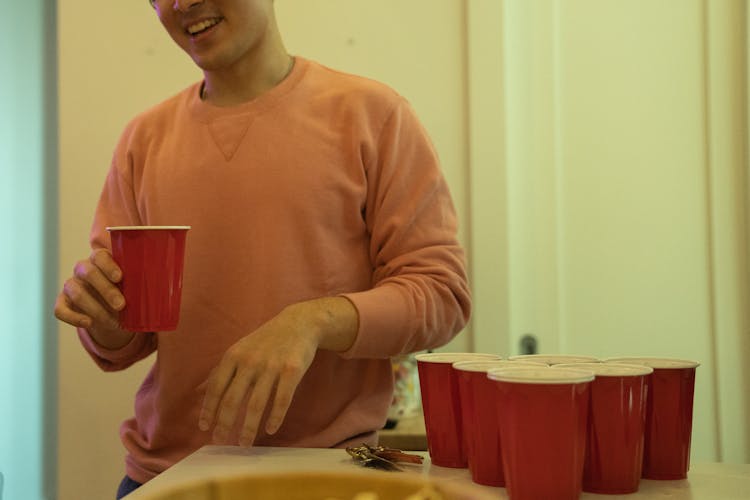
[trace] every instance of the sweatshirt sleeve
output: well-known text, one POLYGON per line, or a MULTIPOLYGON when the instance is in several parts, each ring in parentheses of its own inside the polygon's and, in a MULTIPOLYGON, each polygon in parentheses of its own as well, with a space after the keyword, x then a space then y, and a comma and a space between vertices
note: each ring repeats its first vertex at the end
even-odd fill
MULTIPOLYGON (((111 243, 106 227, 113 226, 142 224, 137 207, 133 185, 133 156, 131 152, 129 128, 123 135, 117 147, 98 202, 90 234, 90 245, 92 250, 105 248, 111 251, 111 243)), ((86 329, 78 328, 79 339, 86 350, 98 365, 105 371, 121 370, 146 357, 156 350, 156 335, 152 333, 137 333, 129 343, 117 350, 106 349, 95 342, 86 329)))
POLYGON ((436 152, 426 132, 408 103, 401 98, 384 123, 371 148, 363 147, 363 156, 367 176, 368 190, 364 218, 371 236, 370 257, 374 271, 373 287, 369 290, 343 295, 353 303, 359 314, 359 329, 355 342, 342 357, 384 357, 438 347, 447 343, 464 327, 470 316, 471 302, 464 252, 457 239, 457 218, 448 186, 441 172, 436 152))

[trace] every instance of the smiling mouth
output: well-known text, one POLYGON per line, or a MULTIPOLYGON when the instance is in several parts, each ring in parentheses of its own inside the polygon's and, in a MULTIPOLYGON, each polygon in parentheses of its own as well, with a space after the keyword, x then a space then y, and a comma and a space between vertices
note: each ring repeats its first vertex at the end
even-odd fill
POLYGON ((194 36, 198 35, 210 29, 219 23, 223 19, 219 18, 211 18, 213 19, 204 20, 197 23, 191 25, 187 27, 187 31, 189 35, 194 36))

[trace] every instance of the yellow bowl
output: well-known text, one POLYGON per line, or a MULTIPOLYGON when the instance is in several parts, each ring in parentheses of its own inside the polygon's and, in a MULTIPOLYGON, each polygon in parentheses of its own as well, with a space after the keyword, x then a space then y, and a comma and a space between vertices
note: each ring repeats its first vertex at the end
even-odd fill
POLYGON ((290 472, 262 474, 247 474, 190 481, 164 488, 159 491, 141 495, 133 494, 140 500, 348 500, 485 500, 496 499, 497 495, 466 481, 434 479, 414 473, 363 471, 359 472, 290 472))

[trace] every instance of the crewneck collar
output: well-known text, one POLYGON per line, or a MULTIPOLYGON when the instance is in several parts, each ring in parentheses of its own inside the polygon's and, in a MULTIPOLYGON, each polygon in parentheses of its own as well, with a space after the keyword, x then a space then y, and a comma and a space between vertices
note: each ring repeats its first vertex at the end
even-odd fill
POLYGON ((288 75, 274 87, 248 102, 233 106, 223 107, 213 105, 200 99, 200 90, 203 83, 202 81, 196 83, 187 89, 187 103, 192 115, 199 121, 208 122, 218 118, 248 114, 259 114, 273 107, 289 92, 299 83, 308 67, 310 61, 298 56, 294 56, 294 63, 288 75))

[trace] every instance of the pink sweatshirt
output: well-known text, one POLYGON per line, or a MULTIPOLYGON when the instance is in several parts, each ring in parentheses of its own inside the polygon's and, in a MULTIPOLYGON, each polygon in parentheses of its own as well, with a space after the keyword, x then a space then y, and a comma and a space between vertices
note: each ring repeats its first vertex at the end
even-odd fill
POLYGON ((110 247, 106 225, 191 225, 187 240, 180 325, 177 331, 139 334, 121 350, 107 350, 96 344, 85 330, 78 330, 82 343, 102 370, 121 370, 157 351, 151 370, 136 395, 135 416, 121 424, 121 438, 127 450, 126 473, 135 480, 143 483, 211 440, 211 433, 198 430, 198 417, 207 377, 227 348, 292 303, 325 296, 347 296, 359 312, 359 330, 354 345, 345 353, 319 351, 297 390, 284 423, 275 435, 258 434, 257 446, 334 447, 375 440, 391 402, 393 383, 389 357, 444 345, 465 325, 471 311, 463 251, 456 240, 456 214, 432 144, 408 103, 394 91, 374 81, 338 72, 299 57, 290 75, 276 87, 251 102, 232 108, 218 108, 200 101, 198 83, 135 118, 120 137, 97 209, 91 235, 92 248, 110 247))

